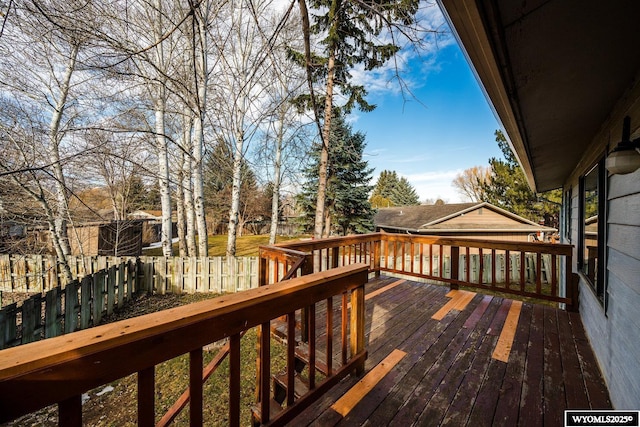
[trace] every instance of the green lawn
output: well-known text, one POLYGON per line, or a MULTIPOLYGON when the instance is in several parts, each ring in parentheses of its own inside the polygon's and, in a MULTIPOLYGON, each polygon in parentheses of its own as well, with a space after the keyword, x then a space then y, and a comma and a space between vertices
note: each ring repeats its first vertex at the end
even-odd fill
MULTIPOLYGON (((236 256, 258 256, 258 247, 261 245, 267 245, 269 241, 269 235, 246 235, 237 238, 236 245, 236 256)), ((226 251, 227 241, 227 235, 221 235, 209 236, 208 240, 209 246, 209 256, 224 256, 226 251)), ((162 249, 159 247, 143 251, 143 255, 158 256, 162 256, 162 249)), ((278 243, 283 241, 296 240, 305 236, 288 237, 290 236, 278 236, 276 240, 278 243)), ((174 254, 178 254, 178 243, 173 245, 174 254)))

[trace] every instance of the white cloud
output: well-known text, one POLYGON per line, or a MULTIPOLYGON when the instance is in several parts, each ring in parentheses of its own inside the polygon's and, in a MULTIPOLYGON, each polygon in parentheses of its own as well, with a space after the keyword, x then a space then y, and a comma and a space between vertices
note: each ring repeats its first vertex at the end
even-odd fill
POLYGON ((462 171, 457 170, 451 170, 432 172, 425 172, 409 174, 403 174, 416 189, 422 202, 426 199, 442 199, 446 202, 451 203, 461 202, 461 197, 457 190, 452 186, 452 182, 456 175, 462 171))

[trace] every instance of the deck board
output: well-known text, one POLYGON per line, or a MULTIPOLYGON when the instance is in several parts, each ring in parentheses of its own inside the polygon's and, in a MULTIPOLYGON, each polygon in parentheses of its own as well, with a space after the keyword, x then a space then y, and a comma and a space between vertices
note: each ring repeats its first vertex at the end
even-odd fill
MULTIPOLYGON (((359 381, 359 377, 347 377, 314 405, 303 412, 291 425, 348 426, 354 425, 489 426, 562 425, 563 410, 568 409, 611 409, 608 393, 578 316, 546 306, 523 303, 508 362, 491 358, 511 305, 511 299, 477 294, 463 310, 451 310, 440 321, 430 318, 451 300, 445 296, 449 288, 408 281, 379 292, 398 279, 384 277, 367 284, 367 294, 373 293, 366 303, 366 347, 369 353, 365 374, 396 349, 407 353, 344 417, 329 408, 359 381)), ((339 320, 336 316, 334 336, 338 336, 339 320)))

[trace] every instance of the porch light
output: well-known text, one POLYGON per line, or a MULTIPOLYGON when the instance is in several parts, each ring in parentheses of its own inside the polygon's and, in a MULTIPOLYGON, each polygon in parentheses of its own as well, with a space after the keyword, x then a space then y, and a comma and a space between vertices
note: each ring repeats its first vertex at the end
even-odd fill
POLYGON ((605 166, 608 171, 613 174, 627 174, 636 171, 640 166, 640 137, 634 140, 630 140, 630 117, 624 117, 623 127, 622 140, 606 159, 605 166))

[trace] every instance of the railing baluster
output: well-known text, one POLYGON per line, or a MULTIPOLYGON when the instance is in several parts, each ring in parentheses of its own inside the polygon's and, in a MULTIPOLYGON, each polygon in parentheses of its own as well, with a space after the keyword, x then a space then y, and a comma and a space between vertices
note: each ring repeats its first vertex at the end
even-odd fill
POLYGON ((525 275, 526 265, 525 252, 521 250, 520 255, 520 289, 523 293, 525 290, 525 275))
POLYGON ((450 286, 451 289, 459 289, 458 277, 459 278, 459 246, 451 246, 450 249, 450 255, 451 259, 450 264, 450 277, 451 281, 450 286))
POLYGON ((240 427, 240 397, 241 393, 240 380, 241 367, 240 342, 240 334, 234 334, 229 339, 230 346, 229 361, 229 425, 232 427, 240 427))
POLYGON ((342 305, 341 316, 342 314, 341 323, 341 340, 342 350, 341 354, 342 358, 342 365, 346 364, 347 360, 347 342, 348 336, 347 338, 348 312, 348 308, 347 293, 343 293, 342 298, 342 305))
POLYGON ((434 276, 433 271, 433 245, 431 244, 429 244, 429 274, 430 276, 434 276))
POLYGON ((491 249, 491 287, 494 288, 496 287, 496 263, 497 259, 496 255, 496 251, 495 249, 491 249))
POLYGON ((261 324, 260 328, 258 329, 259 337, 259 357, 257 365, 258 371, 258 401, 260 402, 261 418, 262 424, 270 422, 270 380, 271 376, 270 367, 270 322, 266 322, 261 324))
MULTIPOLYGON (((354 357, 364 351, 365 333, 365 325, 364 286, 351 290, 351 304, 350 327, 350 343, 351 357, 354 357)), ((364 371, 364 363, 363 363, 356 367, 356 374, 361 375, 364 371)))
POLYGON ((81 395, 75 395, 58 403, 59 415, 59 426, 82 427, 82 406, 81 395))
POLYGON ((155 367, 152 366, 139 372, 138 373, 138 425, 141 426, 153 426, 155 423, 155 367))
POLYGON ((327 375, 330 376, 332 375, 333 348, 333 297, 329 297, 326 301, 327 301, 326 324, 326 355, 327 375))
POLYGON ((308 307, 308 328, 309 370, 309 389, 311 390, 315 389, 316 358, 316 330, 315 319, 316 313, 315 304, 313 304, 308 307))
POLYGON ((471 277, 470 274, 470 249, 468 246, 464 249, 466 249, 466 258, 465 262, 466 274, 466 282, 469 283, 471 282, 470 277, 471 277))
POLYGON ((541 253, 538 252, 536 258, 536 291, 539 295, 541 293, 542 285, 542 258, 541 253))
POLYGON ((295 371, 294 367, 295 363, 295 349, 296 345, 295 330, 295 312, 287 314, 287 367, 286 371, 287 375, 287 407, 293 405, 295 396, 294 386, 295 388, 295 371))
POLYGON ((411 256, 410 265, 410 272, 414 273, 414 265, 415 251, 415 247, 413 241, 410 241, 409 243, 411 256))
POLYGON ((551 295, 555 297, 556 295, 557 297, 557 258, 555 254, 551 254, 551 270, 552 268, 551 277, 551 295))
POLYGON ((189 413, 191 426, 201 426, 203 423, 203 382, 202 378, 203 368, 203 351, 201 347, 190 352, 189 379, 190 405, 190 409, 189 413))
POLYGON ((482 285, 483 284, 484 270, 484 262, 483 249, 479 247, 479 269, 478 280, 478 284, 482 285))
POLYGON ((505 254, 505 287, 508 291, 510 288, 510 279, 511 281, 510 272, 510 266, 511 268, 510 259, 510 251, 506 249, 505 254))

